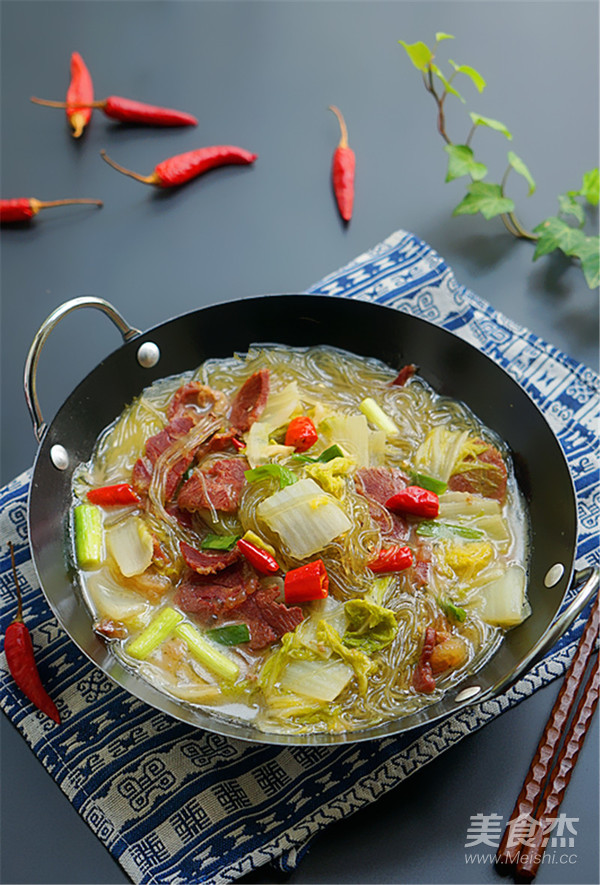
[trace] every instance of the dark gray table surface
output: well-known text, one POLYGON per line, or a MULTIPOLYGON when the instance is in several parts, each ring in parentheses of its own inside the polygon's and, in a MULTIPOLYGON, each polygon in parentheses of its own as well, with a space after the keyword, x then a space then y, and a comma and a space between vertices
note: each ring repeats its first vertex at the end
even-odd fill
MULTIPOLYGON (((476 143, 496 176, 502 175, 507 146, 525 159, 537 181, 537 192, 527 199, 525 183, 515 176, 510 188, 529 227, 557 211, 557 195, 580 185, 582 172, 598 164, 598 6, 597 2, 174 2, 33 2, 1 0, 1 196, 103 198, 105 207, 47 210, 27 228, 3 227, 1 263, 1 483, 31 466, 36 448, 22 392, 23 360, 38 326, 58 304, 77 295, 94 294, 111 300, 132 324, 143 329, 186 310, 244 295, 301 291, 401 227, 416 233, 447 259, 458 279, 505 314, 595 370, 598 365, 598 301, 576 266, 555 256, 532 262, 532 244, 513 240, 498 220, 450 216, 463 194, 462 182, 444 183, 446 156, 435 130, 434 106, 397 40, 433 42, 436 30, 454 34, 455 42, 441 45, 440 56, 474 66, 489 82, 481 96, 464 80, 465 103, 447 101, 448 128, 455 141, 467 135, 469 109, 503 121, 515 135, 511 145, 491 130, 478 130, 476 143), (77 48, 93 73, 97 97, 118 94, 194 112, 201 121, 196 129, 160 130, 119 126, 97 113, 80 143, 70 138, 63 112, 34 106, 28 97, 62 98, 68 81, 68 58, 77 48), (121 164, 147 174, 167 156, 216 142, 239 144, 260 154, 255 167, 220 169, 176 192, 159 193, 115 173, 98 156, 102 147, 121 164), (339 222, 330 189, 330 161, 339 134, 328 104, 344 110, 357 160, 355 214, 348 228, 339 222)), ((472 814, 509 815, 560 685, 555 682, 464 741, 364 811, 323 831, 289 881, 293 883, 360 882, 501 882, 489 861, 468 862, 464 845, 472 814)), ((127 882, 127 877, 79 817, 13 727, 2 717, 1 879, 6 883, 127 882)), ((90 311, 68 318, 50 339, 40 362, 39 392, 44 415, 50 418, 77 381, 118 344, 111 324, 90 311)), ((539 883, 598 883, 598 730, 597 717, 560 810, 578 820, 575 847, 540 870, 539 883)), ((267 869, 248 881, 277 881, 267 869)))

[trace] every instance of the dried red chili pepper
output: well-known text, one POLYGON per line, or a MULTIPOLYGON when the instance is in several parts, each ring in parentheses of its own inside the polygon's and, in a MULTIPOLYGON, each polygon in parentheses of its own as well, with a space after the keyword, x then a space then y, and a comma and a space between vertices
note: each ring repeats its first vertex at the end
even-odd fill
POLYGON ((19 198, 15 199, 6 199, 0 200, 0 223, 10 222, 27 221, 31 219, 42 209, 66 205, 77 204, 82 204, 102 206, 103 202, 99 200, 85 199, 69 199, 43 202, 33 198, 19 198))
POLYGON ((413 563, 413 554, 410 548, 406 546, 394 545, 386 549, 382 549, 376 557, 368 563, 369 568, 374 572, 394 572, 403 570, 410 567, 413 563))
POLYGON ((242 538, 237 541, 237 547, 249 563, 258 571, 263 574, 274 574, 279 571, 280 567, 274 557, 266 550, 242 538))
POLYGON ((88 500, 92 503, 101 506, 125 506, 139 503, 141 499, 132 486, 128 483, 120 483, 115 485, 105 486, 89 490, 87 493, 88 500))
POLYGON ((386 508, 398 512, 428 519, 433 519, 437 517, 439 512, 439 498, 436 493, 423 488, 419 486, 408 486, 402 491, 396 494, 389 499, 385 503, 386 508))
POLYGON ((87 66, 78 52, 72 52, 70 66, 71 74, 71 79, 66 96, 66 116, 72 128, 72 135, 76 138, 80 137, 91 118, 92 112, 91 108, 94 100, 93 82, 87 66))
POLYGON ((318 441, 318 433, 313 421, 308 416, 297 416, 291 420, 286 431, 285 442, 285 446, 293 446, 296 452, 304 452, 312 447, 318 441))
POLYGON ((31 637, 22 617, 22 601, 15 561, 13 545, 9 542, 10 552, 18 603, 17 614, 15 618, 6 629, 4 648, 8 667, 17 685, 26 696, 34 705, 57 723, 60 724, 60 716, 56 706, 42 685, 35 661, 31 637))
POLYGON ((341 138, 333 156, 332 175, 334 192, 341 217, 347 222, 351 219, 354 199, 355 153, 348 145, 348 138, 345 120, 337 107, 329 106, 330 110, 336 115, 341 129, 341 138))
MULTIPOLYGON (((110 96, 105 99, 96 101, 83 101, 79 103, 70 103, 68 107, 72 109, 101 109, 106 116, 117 121, 156 126, 194 126, 198 124, 197 118, 186 112, 152 105, 119 96, 110 96)), ((56 108, 64 108, 68 105, 64 102, 47 100, 31 97, 31 101, 40 105, 56 108)))
POLYGON ((198 149, 168 158, 157 165, 151 175, 143 176, 119 165, 109 158, 103 149, 100 153, 104 160, 118 171, 143 183, 163 187, 179 186, 215 167, 237 164, 246 165, 253 163, 258 155, 249 152, 241 148, 229 145, 217 145, 198 149))

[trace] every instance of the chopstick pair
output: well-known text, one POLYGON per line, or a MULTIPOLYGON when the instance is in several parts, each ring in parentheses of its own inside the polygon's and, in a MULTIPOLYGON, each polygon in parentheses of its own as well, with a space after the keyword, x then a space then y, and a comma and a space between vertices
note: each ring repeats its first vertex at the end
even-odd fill
POLYGON ((596 597, 578 646, 552 710, 500 844, 496 854, 496 864, 507 871, 513 871, 517 879, 531 881, 537 873, 554 819, 562 801, 590 722, 598 702, 599 684, 598 662, 594 661, 557 759, 556 754, 590 662, 598 636, 599 626, 598 596, 596 597))

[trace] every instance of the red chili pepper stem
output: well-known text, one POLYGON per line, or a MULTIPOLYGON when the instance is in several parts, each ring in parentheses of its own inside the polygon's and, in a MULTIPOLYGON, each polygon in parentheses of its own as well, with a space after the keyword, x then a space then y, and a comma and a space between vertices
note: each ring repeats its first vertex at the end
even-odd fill
POLYGON ((335 106, 330 105, 329 108, 336 116, 340 125, 341 135, 339 143, 337 148, 348 148, 348 136, 347 127, 344 118, 339 109, 335 106))
POLYGON ((54 108, 64 109, 68 107, 78 109, 103 109, 106 103, 106 100, 100 100, 84 103, 77 103, 62 101, 46 100, 31 96, 30 99, 33 103, 54 108))
POLYGON ((136 180, 146 184, 161 186, 162 183, 160 178, 155 172, 150 175, 146 176, 141 175, 118 164, 107 155, 105 150, 101 149, 100 154, 105 161, 116 170, 136 180))
POLYGON ((0 223, 30 221, 41 209, 65 205, 81 203, 102 206, 103 202, 98 200, 80 199, 70 199, 44 202, 31 198, 18 198, 14 199, 0 199, 0 223))
POLYGON ((78 198, 49 201, 39 201, 33 198, 29 201, 34 214, 36 214, 42 209, 56 207, 65 205, 80 204, 95 205, 100 207, 103 206, 103 201, 99 200, 83 198, 78 198))
POLYGON ((22 598, 16 566, 13 544, 9 541, 9 546, 11 558, 11 563, 15 584, 17 599, 17 613, 12 621, 23 622, 22 605, 22 598))

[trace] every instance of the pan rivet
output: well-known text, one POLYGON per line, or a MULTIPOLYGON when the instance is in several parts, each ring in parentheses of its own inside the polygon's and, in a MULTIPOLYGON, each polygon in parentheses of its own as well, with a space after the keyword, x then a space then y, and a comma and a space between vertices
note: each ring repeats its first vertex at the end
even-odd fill
POLYGON ((563 575, 565 570, 563 563, 555 563, 547 572, 544 578, 544 584, 546 588, 552 588, 559 582, 563 575))
POLYGON ((160 351, 157 345, 152 342, 144 342, 139 348, 137 352, 137 359, 140 365, 144 368, 150 368, 156 365, 160 358, 160 351))
POLYGON ((60 470, 65 470, 69 465, 69 457, 65 448, 59 444, 54 444, 50 450, 50 459, 55 467, 60 470))
POLYGON ((481 686, 472 686, 464 689, 455 696, 455 702, 461 702, 473 698, 481 692, 481 686))

